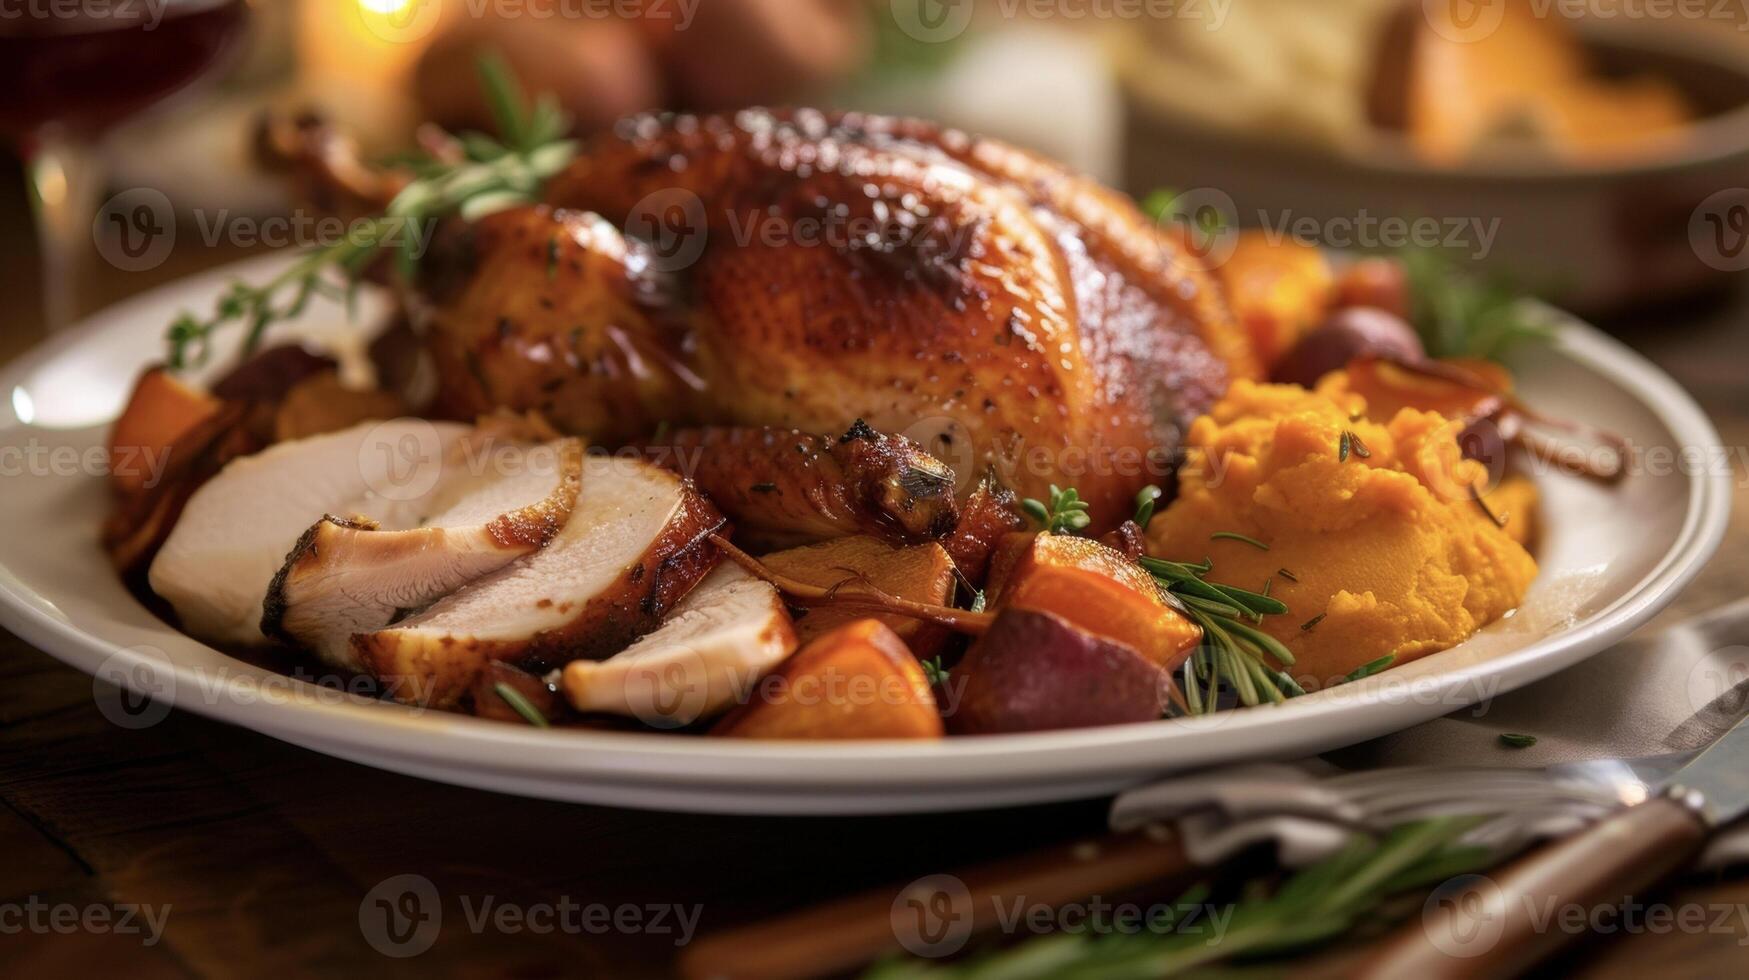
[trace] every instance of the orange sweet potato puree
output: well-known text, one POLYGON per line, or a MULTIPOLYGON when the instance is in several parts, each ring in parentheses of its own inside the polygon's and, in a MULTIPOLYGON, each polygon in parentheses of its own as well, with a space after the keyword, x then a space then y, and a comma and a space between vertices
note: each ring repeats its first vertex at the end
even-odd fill
MULTIPOLYGON (((1236 382, 1221 402, 1190 428, 1178 499, 1149 525, 1149 552, 1180 562, 1213 558, 1210 580, 1256 591, 1270 581, 1272 594, 1290 607, 1286 615, 1267 617, 1261 627, 1284 643, 1298 660, 1288 671, 1308 689, 1329 685, 1360 666, 1392 653, 1397 665, 1456 644, 1519 605, 1538 567, 1523 545, 1484 514, 1468 488, 1484 488, 1488 473, 1480 463, 1462 458, 1455 439, 1463 424, 1432 413, 1405 408, 1383 423, 1365 417, 1364 399, 1327 388, 1321 394, 1296 386, 1236 382), (1246 542, 1210 536, 1232 531, 1268 544, 1268 552, 1246 542), (1355 436, 1346 461, 1339 456, 1344 431, 1355 436)), ((1514 507, 1534 508, 1534 487, 1514 486, 1514 507)))

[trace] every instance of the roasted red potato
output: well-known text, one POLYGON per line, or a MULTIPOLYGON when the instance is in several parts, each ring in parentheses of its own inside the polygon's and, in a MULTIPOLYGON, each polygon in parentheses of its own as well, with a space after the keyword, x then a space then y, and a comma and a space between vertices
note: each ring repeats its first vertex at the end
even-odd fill
POLYGON ((945 731, 928 679, 915 657, 896 634, 876 619, 859 619, 813 640, 756 685, 749 701, 729 714, 713 730, 714 734, 730 737, 796 740, 940 738, 945 731))
POLYGON ((1305 336, 1275 364, 1271 378, 1278 382, 1298 384, 1310 388, 1331 372, 1343 369, 1356 359, 1382 357, 1412 363, 1425 359, 1425 348, 1414 328, 1404 320, 1383 310, 1366 307, 1338 309, 1322 324, 1305 336))
POLYGON ((951 673, 946 685, 957 696, 946 717, 954 734, 987 734, 1079 728, 1155 720, 1166 711, 1170 674, 1129 646, 1072 625, 1060 616, 1028 609, 1006 608, 951 673))
POLYGON ((993 561, 987 589, 988 603, 995 610, 1024 609, 1053 613, 1080 628, 1125 644, 1165 670, 1176 669, 1202 641, 1201 628, 1167 603, 1151 575, 1122 554, 1095 540, 1068 535, 1038 533, 1011 535, 1002 542, 993 561))
POLYGON ((474 713, 479 717, 524 724, 532 723, 502 695, 500 686, 512 691, 540 716, 550 723, 560 718, 563 709, 558 694, 541 678, 500 661, 492 661, 479 675, 475 682, 472 694, 474 713))

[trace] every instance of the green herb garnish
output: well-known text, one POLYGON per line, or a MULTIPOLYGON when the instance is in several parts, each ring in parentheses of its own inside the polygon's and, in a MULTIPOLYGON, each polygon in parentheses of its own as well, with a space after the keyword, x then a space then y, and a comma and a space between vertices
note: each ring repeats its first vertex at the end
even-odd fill
POLYGON ((1210 535, 1211 540, 1232 540, 1251 545, 1261 550, 1266 551, 1270 550, 1268 545, 1256 539, 1240 533, 1227 531, 1217 531, 1210 535))
POLYGON ((1438 358, 1467 357, 1500 360, 1515 347, 1527 343, 1547 343, 1553 336, 1555 320, 1547 309, 1527 299, 1520 288, 1499 278, 1487 278, 1460 268, 1436 250, 1409 250, 1399 254, 1408 279, 1412 321, 1429 355, 1438 358))
POLYGON ((1022 503, 1023 512, 1042 530, 1052 533, 1074 533, 1086 528, 1091 522, 1087 504, 1079 498, 1078 492, 1075 488, 1061 489, 1054 484, 1049 487, 1050 504, 1031 498, 1025 499, 1022 503))
POLYGON ((1208 582, 1204 578, 1213 567, 1209 562, 1193 565, 1144 556, 1139 563, 1154 576, 1166 597, 1204 631, 1204 642, 1185 663, 1180 677, 1186 704, 1191 714, 1206 714, 1217 710, 1219 693, 1224 684, 1247 707, 1267 701, 1274 704, 1305 692, 1270 661, 1289 667, 1295 662, 1291 652, 1275 638, 1255 627, 1267 616, 1285 614, 1289 607, 1266 594, 1208 582))
POLYGON ((1314 628, 1326 618, 1327 613, 1321 613, 1300 626, 1301 632, 1308 632, 1314 628))
POLYGON ((1498 740, 1505 746, 1513 748, 1527 748, 1536 745, 1538 741, 1537 737, 1531 735, 1510 733, 1501 733, 1498 740))
POLYGON ((506 683, 501 682, 494 685, 493 691, 532 726, 539 728, 550 728, 550 723, 527 699, 523 694, 506 683))
POLYGON ((1351 455, 1364 459, 1371 458, 1370 449, 1361 441, 1359 436, 1349 430, 1344 430, 1339 439, 1338 452, 1339 462, 1346 462, 1351 455))
POLYGON ((942 666, 941 658, 938 656, 930 660, 922 661, 921 665, 928 681, 931 686, 939 686, 948 679, 949 673, 948 669, 942 666))
POLYGON ((562 138, 571 124, 552 95, 544 94, 530 106, 502 58, 489 54, 478 63, 481 79, 503 141, 476 133, 462 134, 457 140, 465 156, 459 163, 426 158, 410 164, 415 175, 381 214, 355 224, 343 241, 314 248, 282 272, 258 286, 235 281, 219 299, 209 318, 184 313, 167 328, 168 363, 174 370, 203 363, 210 357, 213 333, 234 322, 248 325, 240 353, 245 357, 256 351, 269 325, 299 316, 314 295, 351 301, 364 270, 382 249, 394 248, 399 272, 404 278, 412 276, 427 234, 437 221, 455 214, 470 222, 500 210, 533 202, 546 180, 561 171, 575 157, 576 143, 562 138))
POLYGON ((1156 503, 1163 495, 1163 490, 1157 486, 1151 485, 1142 489, 1136 496, 1136 509, 1132 519, 1139 527, 1145 531, 1155 511, 1156 503))
POLYGON ((1276 574, 1294 583, 1298 583, 1299 579, 1295 575, 1285 568, 1280 568, 1276 574))
POLYGON ((767 494, 776 492, 778 488, 776 483, 770 482, 754 483, 750 488, 752 493, 767 494))
POLYGON ((1388 654, 1362 665, 1349 673, 1343 679, 1343 683, 1356 681, 1381 672, 1390 667, 1395 662, 1395 654, 1388 654))
POLYGON ((1491 509, 1478 488, 1472 484, 1468 489, 1472 500, 1481 511, 1496 527, 1503 529, 1507 528, 1508 519, 1506 515, 1498 514, 1491 509))
POLYGON ((1239 891, 1239 900, 1209 911, 1210 886, 1199 884, 1165 907, 1139 931, 1084 930, 1038 937, 992 952, 948 963, 902 958, 885 960, 865 974, 865 980, 1034 980, 1047 977, 1100 978, 1166 977, 1195 972, 1231 959, 1279 955, 1332 940, 1360 924, 1388 900, 1488 866, 1495 856, 1492 849, 1463 841, 1485 818, 1462 814, 1400 824, 1379 838, 1357 833, 1334 854, 1278 882, 1257 879, 1239 891), (1225 928, 1210 933, 1209 921, 1224 921, 1225 928))

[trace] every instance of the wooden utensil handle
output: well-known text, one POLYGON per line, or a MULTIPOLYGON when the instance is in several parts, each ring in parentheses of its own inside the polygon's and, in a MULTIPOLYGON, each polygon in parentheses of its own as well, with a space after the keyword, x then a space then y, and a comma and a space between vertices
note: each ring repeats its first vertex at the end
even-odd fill
POLYGON ((1364 963, 1357 975, 1368 978, 1445 978, 1519 975, 1570 941, 1588 933, 1595 909, 1614 909, 1690 864, 1709 832, 1699 813, 1684 802, 1662 797, 1624 809, 1583 832, 1528 854, 1494 876, 1470 875, 1451 880, 1429 897, 1421 915, 1405 926, 1364 963))
POLYGON ((1129 833, 1055 847, 946 874, 933 875, 837 900, 785 916, 707 936, 690 946, 679 960, 680 973, 691 980, 749 978, 788 980, 839 973, 901 948, 925 955, 951 953, 978 933, 1001 926, 1004 910, 1051 908, 1096 896, 1114 898, 1140 887, 1167 884, 1194 870, 1176 837, 1156 827, 1150 832, 1129 833), (939 944, 932 950, 918 947, 939 944))

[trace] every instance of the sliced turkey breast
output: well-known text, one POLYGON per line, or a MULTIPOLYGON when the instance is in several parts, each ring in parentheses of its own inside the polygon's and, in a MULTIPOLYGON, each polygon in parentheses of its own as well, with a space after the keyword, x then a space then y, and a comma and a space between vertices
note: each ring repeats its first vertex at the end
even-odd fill
POLYGON ((406 419, 364 424, 339 432, 277 445, 257 454, 232 461, 191 496, 148 572, 150 587, 173 606, 186 632, 209 642, 254 645, 267 641, 260 628, 264 597, 287 554, 316 520, 326 514, 367 515, 382 529, 397 530, 417 526, 419 512, 438 483, 444 461, 470 430, 467 426, 406 419))
POLYGON ((717 713, 746 696, 761 677, 795 651, 798 637, 778 590, 731 563, 723 563, 683 600, 661 627, 606 661, 572 661, 560 675, 563 692, 576 710, 634 716, 656 727, 678 727, 717 713))
POLYGON ((450 467, 434 492, 421 527, 397 531, 383 530, 372 521, 326 515, 302 535, 268 588, 261 623, 263 634, 311 649, 333 666, 362 670, 352 652, 351 635, 387 627, 402 610, 419 610, 463 586, 547 545, 571 516, 581 481, 583 444, 566 438, 532 447, 497 440, 478 448, 467 465, 450 467))
POLYGON ((393 627, 353 637, 354 655, 402 701, 448 708, 464 695, 488 660, 503 660, 528 670, 543 670, 578 659, 610 656, 651 630, 722 558, 707 537, 726 528, 723 517, 688 481, 642 460, 595 457, 585 460, 578 502, 565 526, 545 548, 463 588, 393 627))

